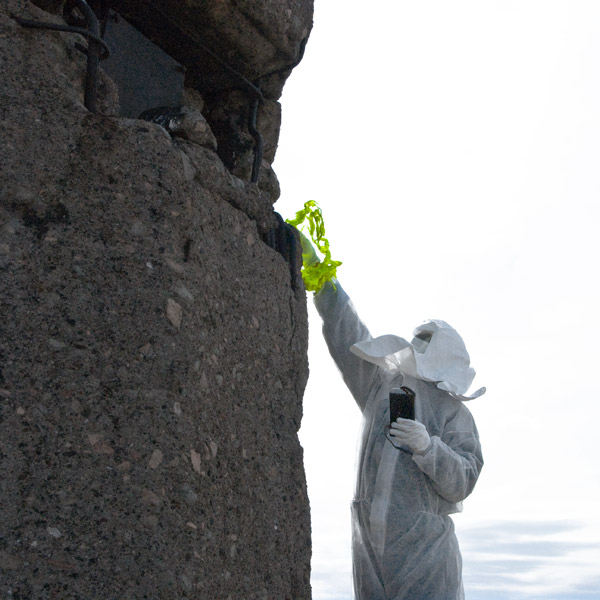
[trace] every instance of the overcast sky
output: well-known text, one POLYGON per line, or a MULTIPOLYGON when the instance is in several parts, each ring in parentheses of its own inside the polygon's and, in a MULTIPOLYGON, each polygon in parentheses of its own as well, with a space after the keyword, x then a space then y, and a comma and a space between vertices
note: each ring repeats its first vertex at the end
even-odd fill
MULTIPOLYGON (((282 98, 283 124, 275 167, 283 192, 275 208, 287 219, 313 198, 322 208, 333 257, 344 262, 338 276, 373 334, 393 333, 406 337, 426 318, 442 318, 454 326, 464 337, 477 373, 473 388, 486 385, 489 393, 469 404, 479 427, 486 462, 480 481, 455 521, 463 555, 466 600, 512 600, 529 597, 550 600, 600 600, 600 481, 598 361, 600 287, 598 283, 600 162, 600 2, 575 0, 383 1, 315 0, 315 24, 304 59, 289 79, 282 98)), ((304 447, 313 523, 313 592, 315 600, 348 600, 351 595, 350 521, 355 453, 360 414, 328 355, 320 334, 320 321, 310 299, 310 376, 305 396, 301 441, 304 447)))

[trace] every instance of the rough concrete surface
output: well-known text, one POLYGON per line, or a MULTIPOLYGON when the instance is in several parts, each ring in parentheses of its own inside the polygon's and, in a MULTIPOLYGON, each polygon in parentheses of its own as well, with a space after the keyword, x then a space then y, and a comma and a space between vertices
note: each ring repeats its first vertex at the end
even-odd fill
POLYGON ((230 66, 252 81, 262 78, 267 97, 278 98, 293 64, 297 62, 312 28, 313 0, 159 0, 149 3, 144 0, 121 0, 117 3, 119 12, 134 21, 139 28, 192 71, 190 75, 198 85, 213 89, 230 87, 232 80, 229 74, 216 65, 212 57, 201 51, 207 47, 230 66), (273 75, 281 70, 278 77, 273 75))
POLYGON ((271 197, 230 174, 210 146, 184 137, 172 138, 157 124, 105 115, 118 113, 109 80, 101 88, 100 109, 106 114, 90 114, 82 105, 83 56, 74 48, 77 35, 20 28, 9 14, 42 20, 58 19, 22 0, 9 0, 0 6, 0 126, 0 598, 25 600, 220 599, 309 599, 310 525, 301 447, 297 435, 307 371, 307 318, 302 284, 292 287, 289 265, 260 239, 272 223, 271 197))
MULTIPOLYGON (((218 154, 230 171, 246 180, 250 175, 254 142, 247 130, 250 108, 255 97, 247 84, 260 88, 263 98, 258 108, 258 128, 264 139, 264 157, 267 170, 275 155, 281 123, 281 107, 277 101, 289 74, 301 58, 312 27, 313 11, 313 0, 157 0, 149 3, 145 0, 111 0, 110 4, 141 31, 186 68, 186 81, 205 95, 206 105, 205 115, 219 143, 218 154)), ((272 191, 279 188, 276 184, 270 186, 272 191)))

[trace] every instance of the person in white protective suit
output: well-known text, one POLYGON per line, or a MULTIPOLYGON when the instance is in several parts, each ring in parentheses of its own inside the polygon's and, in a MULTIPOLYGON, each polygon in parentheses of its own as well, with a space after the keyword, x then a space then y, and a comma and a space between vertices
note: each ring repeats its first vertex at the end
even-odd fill
POLYGON ((363 430, 358 460, 356 489, 352 508, 354 593, 357 600, 456 600, 464 598, 462 582, 462 561, 450 514, 461 511, 461 503, 473 490, 483 465, 483 460, 476 424, 464 402, 485 393, 484 387, 469 397, 465 396, 475 374, 463 341, 454 329, 442 321, 429 321, 417 328, 411 343, 400 337, 389 335, 374 339, 359 318, 349 298, 335 278, 315 293, 314 302, 323 320, 323 333, 331 354, 363 415, 363 430), (415 392, 415 420, 399 419, 390 426, 389 413, 389 390, 406 385, 415 392))

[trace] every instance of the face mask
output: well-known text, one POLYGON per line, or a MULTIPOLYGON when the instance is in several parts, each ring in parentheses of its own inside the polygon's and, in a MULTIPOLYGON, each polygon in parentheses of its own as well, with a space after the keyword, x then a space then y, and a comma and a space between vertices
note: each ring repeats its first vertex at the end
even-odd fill
POLYGON ((412 339, 411 344, 413 348, 414 348, 416 352, 423 353, 425 352, 428 345, 431 340, 433 334, 430 332, 421 332, 412 339))

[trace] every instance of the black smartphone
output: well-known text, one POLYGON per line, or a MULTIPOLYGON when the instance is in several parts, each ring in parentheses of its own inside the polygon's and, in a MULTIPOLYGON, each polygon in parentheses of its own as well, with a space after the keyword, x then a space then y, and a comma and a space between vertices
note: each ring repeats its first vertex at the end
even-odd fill
POLYGON ((406 419, 415 420, 415 408, 414 406, 415 392, 411 389, 405 386, 398 388, 393 388, 390 392, 389 396, 390 406, 390 424, 400 417, 406 419))

